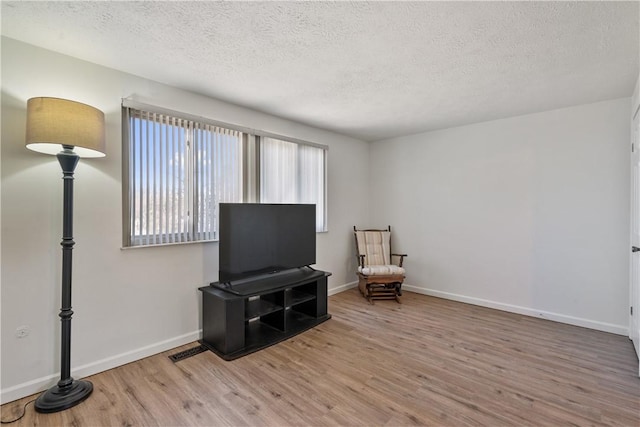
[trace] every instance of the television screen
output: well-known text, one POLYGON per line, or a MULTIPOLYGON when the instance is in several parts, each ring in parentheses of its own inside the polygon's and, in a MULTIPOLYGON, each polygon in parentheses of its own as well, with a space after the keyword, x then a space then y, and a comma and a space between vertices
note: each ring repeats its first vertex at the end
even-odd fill
POLYGON ((307 204, 262 204, 240 203, 220 203, 219 272, 219 282, 227 282, 258 274, 269 273, 315 264, 316 256, 315 205, 307 204))

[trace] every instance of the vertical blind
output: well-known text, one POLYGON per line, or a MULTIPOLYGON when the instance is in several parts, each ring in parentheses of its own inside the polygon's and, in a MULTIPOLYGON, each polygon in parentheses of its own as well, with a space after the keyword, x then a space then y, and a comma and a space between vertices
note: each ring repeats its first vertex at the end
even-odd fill
POLYGON ((218 203, 225 202, 238 203, 255 200, 262 203, 303 203, 316 205, 316 231, 327 231, 326 198, 326 172, 327 148, 295 140, 283 140, 273 135, 240 127, 234 130, 232 125, 228 128, 222 123, 161 109, 148 111, 143 104, 123 101, 123 243, 124 247, 218 240, 218 203))
POLYGON ((260 203, 300 203, 316 205, 316 231, 326 231, 325 175, 326 149, 313 146, 285 141, 269 137, 260 137, 260 203))
POLYGON ((218 206, 220 202, 242 202, 243 175, 242 170, 242 137, 240 132, 203 124, 194 124, 194 138, 196 158, 195 165, 195 194, 197 199, 195 215, 197 240, 210 240, 217 239, 218 223, 218 206))
POLYGON ((128 232, 125 237, 125 246, 134 246, 184 242, 200 240, 212 240, 217 238, 217 210, 219 202, 242 202, 242 136, 240 132, 167 115, 129 108, 125 108, 125 119, 128 126, 128 232))

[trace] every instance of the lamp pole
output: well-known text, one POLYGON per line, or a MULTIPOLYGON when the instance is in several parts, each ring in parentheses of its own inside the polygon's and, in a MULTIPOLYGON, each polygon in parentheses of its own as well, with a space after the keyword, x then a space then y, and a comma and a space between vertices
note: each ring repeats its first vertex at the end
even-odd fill
POLYGON ((26 148, 33 151, 51 155, 55 154, 62 169, 64 189, 63 198, 63 217, 62 258, 61 308, 59 315, 61 322, 61 337, 60 380, 36 399, 35 408, 38 412, 49 413, 61 411, 72 407, 85 400, 93 392, 93 385, 90 381, 74 380, 71 376, 71 321, 73 313, 72 308, 72 251, 75 243, 73 239, 73 192, 74 172, 80 157, 96 158, 105 156, 105 124, 103 112, 86 104, 59 98, 38 97, 27 100, 26 148))
POLYGON ((59 316, 61 320, 61 377, 57 384, 49 389, 38 397, 35 403, 35 408, 38 412, 47 413, 62 411, 76 405, 86 399, 93 392, 93 386, 91 382, 84 380, 75 380, 71 377, 70 366, 71 342, 71 321, 73 313, 71 304, 72 286, 72 251, 75 243, 73 239, 73 190, 74 172, 80 157, 73 150, 73 146, 63 145, 63 150, 56 155, 62 169, 64 190, 63 199, 63 235, 61 243, 62 249, 62 291, 61 308, 59 316))

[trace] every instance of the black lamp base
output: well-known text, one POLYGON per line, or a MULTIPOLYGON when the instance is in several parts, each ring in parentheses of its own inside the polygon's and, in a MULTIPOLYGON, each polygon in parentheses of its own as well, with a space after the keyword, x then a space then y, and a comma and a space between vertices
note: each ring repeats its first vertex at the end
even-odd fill
POLYGON ((74 380, 69 386, 63 387, 56 385, 47 390, 36 399, 35 404, 36 411, 42 413, 52 413, 62 411, 72 407, 84 401, 93 391, 93 387, 92 382, 80 380, 74 380))

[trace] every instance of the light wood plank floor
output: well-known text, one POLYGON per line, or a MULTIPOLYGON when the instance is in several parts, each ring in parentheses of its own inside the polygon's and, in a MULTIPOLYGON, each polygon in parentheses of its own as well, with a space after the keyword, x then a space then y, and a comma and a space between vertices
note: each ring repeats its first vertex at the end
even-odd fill
MULTIPOLYGON (((528 426, 601 425, 640 426, 640 383, 637 360, 631 342, 625 337, 406 292, 401 305, 393 301, 380 301, 371 307, 355 289, 330 297, 331 320, 288 341, 228 363, 208 351, 173 364, 166 356, 194 346, 188 345, 90 377, 95 390, 88 400, 69 410, 54 414, 37 414, 30 403, 25 417, 14 425, 63 426, 251 425, 290 426, 354 425, 379 426, 423 425, 466 426, 528 426)), ((30 397, 2 406, 2 420, 11 419, 30 397)))

